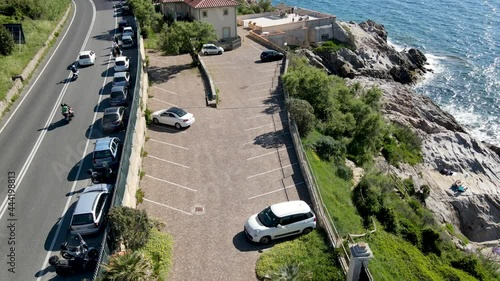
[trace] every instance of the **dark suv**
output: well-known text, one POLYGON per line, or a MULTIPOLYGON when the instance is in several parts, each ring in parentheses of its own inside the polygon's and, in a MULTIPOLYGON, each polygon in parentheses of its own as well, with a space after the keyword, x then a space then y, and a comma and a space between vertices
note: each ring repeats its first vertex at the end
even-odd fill
POLYGON ((265 62, 268 61, 274 61, 283 59, 284 56, 283 53, 273 50, 266 50, 262 52, 260 56, 261 61, 265 62))

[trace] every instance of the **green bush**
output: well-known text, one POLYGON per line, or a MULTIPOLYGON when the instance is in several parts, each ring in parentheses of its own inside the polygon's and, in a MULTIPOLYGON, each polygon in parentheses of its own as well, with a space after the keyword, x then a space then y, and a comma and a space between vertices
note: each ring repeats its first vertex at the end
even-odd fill
POLYGON ((480 280, 484 280, 485 275, 482 268, 480 263, 477 257, 470 255, 466 255, 468 256, 461 257, 455 260, 451 261, 451 265, 455 268, 462 270, 470 274, 480 280))
POLYGON ((149 238, 149 234, 151 229, 155 224, 149 219, 145 210, 141 210, 120 206, 120 207, 112 207, 108 214, 108 218, 112 235, 115 239, 115 243, 122 241, 126 248, 134 251, 139 249, 145 245, 149 238))
POLYGON ((323 136, 315 142, 314 147, 316 152, 320 158, 328 161, 332 159, 334 163, 338 163, 344 159, 345 151, 345 146, 341 143, 333 138, 329 136, 323 136))
POLYGON ((336 170, 335 172, 338 177, 345 180, 349 181, 353 179, 353 172, 351 168, 347 166, 343 163, 340 163, 336 164, 336 170))
POLYGON ((413 224, 413 223, 408 220, 401 220, 400 223, 400 227, 399 231, 403 239, 404 239, 409 242, 413 245, 417 247, 420 247, 420 229, 413 224))
POLYGON ((398 230, 398 224, 396 215, 393 209, 386 206, 382 206, 377 214, 376 213, 377 218, 381 223, 384 227, 386 231, 391 233, 396 234, 398 230))
POLYGON ((314 129, 316 120, 315 121, 314 111, 313 107, 306 101, 300 99, 290 98, 286 100, 286 107, 291 117, 297 125, 299 132, 300 136, 306 136, 314 129))
POLYGON ((435 230, 431 228, 426 228, 422 231, 422 235, 421 248, 422 252, 427 254, 431 253, 435 254, 438 256, 442 255, 441 254, 441 250, 439 246, 439 245, 441 241, 439 233, 435 230))
POLYGON ((2 24, 0 27, 0 54, 6 56, 10 55, 15 47, 15 43, 12 35, 10 31, 8 31, 2 24))
POLYGON ((319 53, 330 53, 335 52, 343 48, 345 48, 353 50, 353 48, 351 45, 341 42, 337 40, 333 39, 334 40, 329 40, 324 42, 321 46, 314 49, 314 52, 319 53))
MULTIPOLYGON (((324 234, 316 230, 306 235, 303 235, 293 240, 277 244, 272 248, 264 252, 259 258, 256 265, 256 275, 261 280, 266 279, 266 276, 271 277, 276 277, 287 268, 297 269, 297 280, 344 280, 345 277, 340 269, 336 267, 335 258, 324 241, 324 234)), ((283 279, 286 280, 293 280, 291 279, 283 279)))
POLYGON ((403 183, 409 195, 412 196, 414 195, 416 191, 415 190, 414 182, 412 178, 407 178, 403 180, 403 183))
POLYGON ((161 281, 166 280, 170 269, 172 265, 173 247, 173 242, 172 238, 169 234, 158 231, 155 227, 150 230, 149 238, 147 242, 141 250, 151 259, 153 267, 153 276, 157 278, 156 280, 161 281))

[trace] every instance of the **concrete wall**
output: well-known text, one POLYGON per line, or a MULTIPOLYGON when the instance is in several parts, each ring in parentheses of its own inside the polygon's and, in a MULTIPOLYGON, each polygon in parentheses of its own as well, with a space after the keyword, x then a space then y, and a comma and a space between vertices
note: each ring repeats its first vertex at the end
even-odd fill
POLYGON ((288 45, 294 45, 299 46, 304 48, 309 47, 308 30, 304 28, 299 30, 294 30, 284 33, 280 33, 267 35, 263 37, 270 41, 279 46, 283 46, 285 49, 284 45, 285 41, 288 45))

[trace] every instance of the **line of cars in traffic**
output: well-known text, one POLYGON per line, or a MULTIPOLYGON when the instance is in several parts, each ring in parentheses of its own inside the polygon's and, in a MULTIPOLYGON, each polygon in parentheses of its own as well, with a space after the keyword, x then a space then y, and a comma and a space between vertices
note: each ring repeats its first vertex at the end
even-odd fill
MULTIPOLYGON (((71 218, 69 229, 72 234, 88 235, 96 233, 102 228, 110 202, 114 181, 117 179, 113 178, 106 178, 105 181, 86 187, 80 195, 77 202, 71 218)), ((125 128, 127 115, 126 108, 129 104, 130 96, 129 88, 130 84, 130 61, 128 57, 121 55, 121 50, 119 55, 114 58, 113 72, 114 72, 108 99, 110 107, 104 109, 103 115, 101 119, 101 128, 103 133, 108 133, 125 128)), ((92 166, 95 171, 117 169, 118 167, 121 155, 121 140, 117 137, 108 136, 96 140, 92 154, 92 166)), ((121 22, 118 28, 122 33, 121 39, 123 48, 134 47, 133 41, 129 42, 136 35, 128 23, 125 25, 121 22)), ((80 53, 79 60, 79 65, 83 66, 95 64, 95 51, 85 51, 80 53)), ((109 174, 116 175, 116 173, 110 172, 109 174)))

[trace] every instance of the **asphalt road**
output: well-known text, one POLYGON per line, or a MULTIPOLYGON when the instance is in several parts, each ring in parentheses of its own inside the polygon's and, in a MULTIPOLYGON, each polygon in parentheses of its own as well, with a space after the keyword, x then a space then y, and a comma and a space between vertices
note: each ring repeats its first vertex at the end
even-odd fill
POLYGON ((113 2, 101 0, 81 0, 74 2, 66 26, 60 33, 58 40, 32 77, 22 94, 0 124, 0 217, 0 264, 1 280, 48 280, 59 279, 48 267, 47 261, 52 251, 58 252, 60 243, 69 238, 68 224, 78 193, 90 183, 85 170, 91 167, 90 154, 93 148, 93 140, 103 136, 100 130, 99 119, 106 104, 107 96, 102 93, 109 89, 113 73, 110 54, 111 40, 119 19, 113 8, 113 2), (80 76, 77 81, 67 82, 70 72, 68 67, 76 60, 80 51, 92 49, 96 52, 96 65, 80 69, 80 76), (61 102, 65 102, 72 106, 76 116, 70 124, 65 124, 59 110, 61 102), (7 199, 9 177, 16 182, 15 195, 9 200, 14 208, 10 211, 7 199), (94 123, 96 128, 91 132, 94 123))

